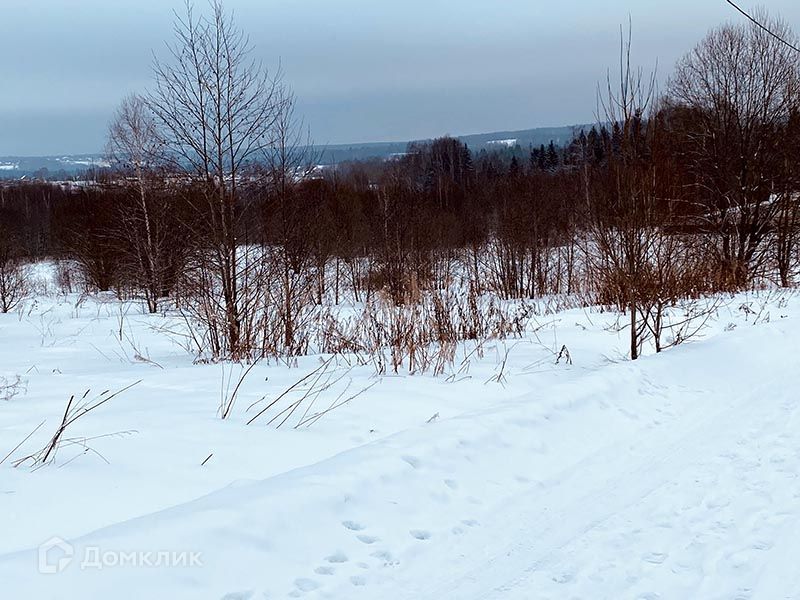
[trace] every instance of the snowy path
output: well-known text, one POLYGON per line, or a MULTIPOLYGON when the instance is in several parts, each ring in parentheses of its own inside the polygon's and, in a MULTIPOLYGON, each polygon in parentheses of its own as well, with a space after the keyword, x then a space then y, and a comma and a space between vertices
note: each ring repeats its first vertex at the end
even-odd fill
POLYGON ((33 568, 35 549, 0 554, 0 579, 36 598, 141 598, 253 600, 265 598, 307 598, 416 600, 697 598, 775 600, 800 598, 800 574, 794 562, 800 547, 800 380, 795 349, 800 323, 787 319, 756 327, 748 326, 635 363, 621 362, 563 371, 537 389, 544 376, 532 375, 529 393, 453 417, 406 427, 397 433, 260 481, 243 481, 171 508, 117 523, 71 540, 79 557, 92 547, 104 552, 197 551, 204 557, 201 568, 139 568, 126 566, 81 570, 76 561, 56 576, 39 576, 33 568))
POLYGON ((422 578, 412 573, 397 598, 459 599, 564 597, 605 598, 800 598, 800 588, 795 561, 800 510, 800 438, 797 415, 799 400, 772 395, 781 384, 747 393, 719 414, 698 423, 686 434, 653 435, 626 450, 612 446, 561 478, 520 495, 483 524, 486 534, 468 545, 482 549, 482 556, 459 555, 458 547, 452 547, 450 563, 432 560, 442 571, 422 578))

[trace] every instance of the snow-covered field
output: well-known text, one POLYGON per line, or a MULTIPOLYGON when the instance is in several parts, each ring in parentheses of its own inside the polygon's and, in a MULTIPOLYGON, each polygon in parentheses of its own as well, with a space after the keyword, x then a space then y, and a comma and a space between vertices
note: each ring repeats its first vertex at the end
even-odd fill
MULTIPOLYGON (((70 599, 252 599, 293 597, 390 600, 588 598, 758 598, 769 600, 800 597, 800 575, 795 558, 800 546, 800 425, 800 297, 762 293, 725 299, 701 338, 633 363, 625 359, 626 334, 615 329, 616 315, 579 308, 536 318, 524 339, 493 343, 480 354, 465 345, 452 375, 375 376, 372 366, 336 367, 337 375, 315 401, 321 407, 366 390, 308 427, 293 428, 297 417, 278 429, 264 417, 246 424, 259 410, 321 364, 322 357, 304 357, 295 364, 258 364, 244 380, 229 420, 218 418, 219 404, 242 375, 239 366, 199 364, 162 328, 174 326, 174 318, 145 315, 112 299, 41 295, 14 314, 0 315, 0 385, 20 382, 0 403, 0 460, 45 421, 0 467, 0 598, 70 599), (59 423, 69 396, 97 398, 140 382, 71 425, 54 463, 39 467, 13 462, 42 448, 59 423), (555 358, 566 345, 573 364, 555 358)), ((299 397, 291 391, 275 407, 283 410, 299 397)))

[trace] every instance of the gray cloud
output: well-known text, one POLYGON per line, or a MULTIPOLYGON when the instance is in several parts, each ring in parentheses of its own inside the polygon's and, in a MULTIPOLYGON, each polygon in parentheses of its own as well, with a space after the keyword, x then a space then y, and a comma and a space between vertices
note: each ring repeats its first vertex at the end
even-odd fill
MULTIPOLYGON (((680 55, 689 50, 712 25, 740 18, 721 0, 703 2, 642 0, 566 0, 559 2, 523 0, 489 3, 476 0, 406 0, 400 3, 371 0, 228 0, 227 5, 250 36, 264 64, 275 66, 280 61, 299 98, 300 106, 316 140, 325 143, 391 140, 592 121, 595 115, 596 86, 616 59, 619 25, 632 16, 637 61, 648 67, 658 62, 662 81, 680 55)), ((101 151, 107 122, 116 104, 126 93, 147 87, 152 53, 164 54, 164 42, 170 38, 172 10, 182 8, 180 0, 79 0, 2 0, 0 7, 0 154, 51 154, 101 151)), ((769 7, 800 28, 800 5, 794 0, 774 0, 769 7)))

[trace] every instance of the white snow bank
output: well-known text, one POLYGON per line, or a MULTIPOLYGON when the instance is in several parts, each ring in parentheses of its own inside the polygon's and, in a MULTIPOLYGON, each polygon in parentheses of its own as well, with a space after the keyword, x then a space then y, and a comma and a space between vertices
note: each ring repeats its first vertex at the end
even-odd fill
MULTIPOLYGON (((124 315, 116 303, 73 305, 74 299, 0 319, 0 373, 24 373, 28 392, 0 405, 0 457, 46 417, 53 426, 68 395, 90 387, 118 389, 139 378, 142 383, 88 417, 75 434, 88 437, 131 429, 136 433, 91 441, 93 453, 32 472, 0 465, 0 580, 8 597, 59 598, 276 598, 295 597, 423 599, 546 598, 731 598, 747 590, 751 597, 794 598, 799 577, 788 559, 796 549, 800 509, 800 442, 795 351, 800 303, 796 299, 767 306, 753 326, 753 314, 737 309, 742 302, 763 300, 740 297, 728 302, 709 338, 631 363, 620 358, 625 336, 610 329, 614 316, 574 310, 544 319, 526 341, 491 348, 459 378, 389 377, 309 430, 287 431, 246 424, 246 406, 266 393, 274 395, 319 363, 310 356, 293 371, 279 365, 258 367, 247 381, 232 421, 215 419, 222 367, 195 365, 165 337, 150 330, 162 317, 124 315), (57 535, 70 546, 50 549, 43 566, 55 566, 65 551, 72 557, 58 574, 40 574, 37 547, 57 535), (124 333, 153 363, 129 361, 131 341, 119 341, 120 321, 124 333), (553 352, 565 344, 575 364, 555 364, 553 352), (499 384, 492 381, 507 350, 509 355, 499 384)), ((352 372, 356 384, 370 380, 367 368, 352 372)))

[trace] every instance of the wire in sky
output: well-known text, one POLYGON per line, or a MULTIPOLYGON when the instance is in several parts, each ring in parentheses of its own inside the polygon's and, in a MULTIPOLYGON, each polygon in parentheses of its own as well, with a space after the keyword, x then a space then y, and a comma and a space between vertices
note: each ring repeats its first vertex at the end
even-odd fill
POLYGON ((800 48, 791 43, 774 32, 760 22, 731 0, 724 0, 740 13, 757 26, 782 43, 796 52, 800 53, 800 48))

